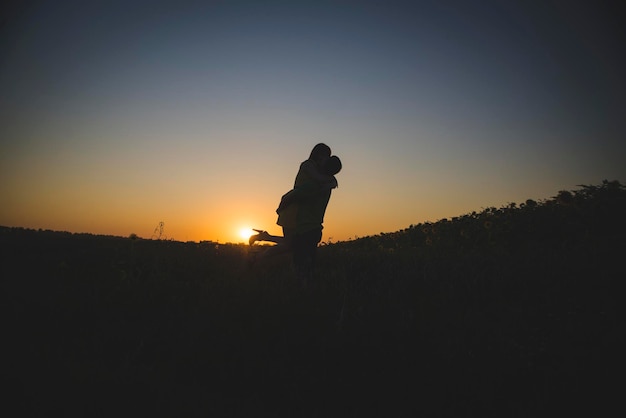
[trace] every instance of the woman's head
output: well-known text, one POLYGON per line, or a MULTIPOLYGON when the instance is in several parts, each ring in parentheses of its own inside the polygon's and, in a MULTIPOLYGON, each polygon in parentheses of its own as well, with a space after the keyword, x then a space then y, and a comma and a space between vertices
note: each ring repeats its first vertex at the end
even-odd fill
POLYGON ((309 159, 313 160, 319 163, 322 163, 331 156, 331 151, 330 147, 322 143, 318 143, 312 150, 309 159))

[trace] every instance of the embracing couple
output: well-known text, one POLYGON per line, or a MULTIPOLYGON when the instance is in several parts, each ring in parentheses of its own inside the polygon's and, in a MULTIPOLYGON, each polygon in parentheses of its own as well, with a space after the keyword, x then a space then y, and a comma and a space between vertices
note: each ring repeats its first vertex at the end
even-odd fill
POLYGON ((278 218, 277 224, 283 228, 283 236, 273 236, 262 230, 256 230, 258 234, 251 236, 249 241, 250 246, 259 241, 277 242, 276 246, 270 247, 257 258, 263 258, 288 252, 292 252, 294 266, 298 277, 305 288, 312 279, 313 275, 317 246, 321 240, 324 216, 330 197, 332 189, 338 186, 335 175, 340 172, 342 165, 340 159, 336 156, 331 156, 331 148, 321 143, 314 147, 308 159, 301 164, 292 190, 282 196, 281 201, 277 210, 278 218))

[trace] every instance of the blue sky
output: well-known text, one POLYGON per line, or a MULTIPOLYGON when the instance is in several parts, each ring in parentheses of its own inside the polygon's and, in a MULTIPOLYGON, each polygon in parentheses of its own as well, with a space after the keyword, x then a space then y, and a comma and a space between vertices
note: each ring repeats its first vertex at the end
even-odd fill
POLYGON ((8 8, 2 30, 0 73, 0 191, 6 203, 0 211, 0 224, 121 235, 148 236, 161 220, 175 239, 235 241, 240 227, 258 227, 278 232, 274 210, 281 195, 291 187, 299 164, 317 142, 326 142, 345 164, 325 218, 324 239, 338 240, 397 230, 412 224, 460 215, 484 207, 551 197, 561 190, 608 179, 626 181, 624 49, 617 42, 623 30, 615 12, 603 2, 441 1, 282 2, 276 1, 39 2, 8 8))

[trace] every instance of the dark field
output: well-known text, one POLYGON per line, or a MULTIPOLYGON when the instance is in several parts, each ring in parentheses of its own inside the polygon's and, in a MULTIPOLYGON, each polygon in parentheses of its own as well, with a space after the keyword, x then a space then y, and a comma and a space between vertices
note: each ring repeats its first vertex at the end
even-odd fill
POLYGON ((626 189, 615 181, 597 186, 586 186, 545 201, 495 208, 433 223, 412 226, 403 231, 320 246, 316 286, 303 291, 295 283, 288 256, 251 271, 245 264, 250 247, 101 236, 0 227, 2 289, 5 408, 15 407, 28 416, 190 416, 380 417, 439 416, 521 417, 581 415, 609 416, 621 400, 623 375, 618 368, 624 348, 624 328, 617 316, 625 275, 626 189))

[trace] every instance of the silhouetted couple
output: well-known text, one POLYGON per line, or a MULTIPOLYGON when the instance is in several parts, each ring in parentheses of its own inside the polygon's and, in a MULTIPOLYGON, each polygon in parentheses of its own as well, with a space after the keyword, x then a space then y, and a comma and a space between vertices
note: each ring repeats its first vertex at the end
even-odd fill
POLYGON ((277 244, 260 253, 256 260, 289 252, 292 253, 294 267, 303 287, 307 286, 313 278, 317 246, 321 240, 324 216, 331 194, 331 190, 339 185, 334 175, 340 172, 342 165, 340 159, 336 156, 331 156, 331 148, 321 143, 314 147, 308 159, 301 164, 292 190, 282 196, 277 212, 278 216, 277 224, 283 228, 283 236, 274 236, 262 230, 256 230, 258 234, 251 236, 249 242, 251 246, 258 241, 269 241, 277 244))

